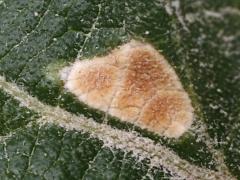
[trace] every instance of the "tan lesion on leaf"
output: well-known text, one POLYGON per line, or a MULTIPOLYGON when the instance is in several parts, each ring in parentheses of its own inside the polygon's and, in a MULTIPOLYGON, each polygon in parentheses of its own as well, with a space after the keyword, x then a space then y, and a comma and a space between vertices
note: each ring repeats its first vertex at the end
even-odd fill
POLYGON ((193 110, 189 103, 189 99, 185 96, 184 92, 178 91, 160 91, 154 98, 150 100, 148 104, 142 109, 142 113, 137 122, 140 126, 143 126, 150 130, 155 132, 157 131, 162 134, 166 135, 170 137, 175 137, 181 135, 190 125, 188 120, 192 120, 192 115, 191 115, 193 110))
POLYGON ((180 85, 176 82, 175 82, 172 75, 168 68, 167 70, 166 68, 166 64, 160 61, 164 58, 163 57, 157 54, 157 51, 151 48, 144 49, 142 48, 137 48, 135 49, 134 49, 130 57, 130 61, 129 72, 127 76, 126 75, 127 84, 125 84, 129 86, 134 85, 135 91, 146 92, 146 93, 157 89, 176 88, 180 85))
POLYGON ((160 89, 178 89, 182 88, 180 83, 175 79, 173 72, 166 68, 166 63, 161 61, 164 58, 158 52, 148 45, 138 44, 135 41, 135 46, 131 47, 131 48, 128 52, 128 61, 129 65, 122 83, 122 88, 118 92, 112 104, 113 109, 109 109, 111 113, 116 113, 120 114, 118 109, 121 109, 122 114, 120 117, 123 119, 131 122, 136 119, 141 110, 141 108, 145 103, 150 98, 160 89), (128 109, 123 107, 132 107, 128 109), (136 108, 132 108, 133 105, 136 108))
POLYGON ((110 103, 110 97, 114 87, 114 82, 116 82, 117 71, 118 73, 117 67, 111 65, 105 64, 101 62, 101 59, 98 59, 98 62, 93 65, 89 59, 83 66, 81 61, 79 61, 75 64, 75 68, 72 68, 72 69, 69 75, 69 80, 68 78, 66 85, 65 83, 65 87, 75 94, 75 95, 79 97, 79 99, 83 101, 87 101, 90 105, 97 108, 101 107, 106 109, 108 104, 110 103))
POLYGON ((96 57, 90 60, 77 60, 70 68, 68 76, 65 80, 65 88, 77 96, 82 101, 89 105, 104 111, 112 115, 117 117, 121 120, 130 122, 141 127, 165 136, 172 137, 178 137, 184 133, 191 125, 193 118, 193 110, 190 99, 184 90, 173 68, 168 63, 162 55, 149 44, 133 40, 132 41, 119 47, 104 57, 96 57))

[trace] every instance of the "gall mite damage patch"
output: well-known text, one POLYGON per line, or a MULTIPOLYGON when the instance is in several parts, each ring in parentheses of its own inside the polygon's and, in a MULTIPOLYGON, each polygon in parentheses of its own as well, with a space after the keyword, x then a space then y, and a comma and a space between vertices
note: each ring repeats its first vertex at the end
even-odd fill
POLYGON ((69 91, 78 97, 78 99, 93 107, 101 110, 107 113, 117 117, 122 121, 126 121, 164 136, 177 138, 183 134, 191 125, 193 118, 193 108, 189 97, 183 88, 179 79, 174 70, 168 63, 162 55, 149 44, 133 40, 128 43, 119 47, 104 57, 96 57, 92 59, 76 60, 71 66, 64 68, 61 72, 61 78, 64 82, 64 87, 69 91))

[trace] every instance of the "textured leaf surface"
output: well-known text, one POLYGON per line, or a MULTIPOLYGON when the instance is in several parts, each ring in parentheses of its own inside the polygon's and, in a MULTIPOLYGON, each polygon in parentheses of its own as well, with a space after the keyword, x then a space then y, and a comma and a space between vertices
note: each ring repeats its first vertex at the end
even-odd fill
POLYGON ((127 0, 123 1, 97 0, 21 0, 2 0, 0 4, 0 137, 0 177, 4 179, 137 179, 187 178, 204 179, 216 178, 239 179, 240 175, 240 107, 240 20, 240 4, 238 0, 220 1, 192 1, 188 0, 178 1, 143 1, 127 0), (179 139, 164 138, 129 124, 120 122, 117 118, 108 116, 107 126, 103 121, 105 114, 78 101, 74 96, 63 89, 58 73, 63 67, 75 61, 76 58, 83 59, 105 54, 119 45, 132 39, 141 39, 150 43, 163 54, 176 71, 185 89, 191 97, 195 111, 195 119, 192 128, 179 139), (160 151, 167 153, 160 156, 160 151))

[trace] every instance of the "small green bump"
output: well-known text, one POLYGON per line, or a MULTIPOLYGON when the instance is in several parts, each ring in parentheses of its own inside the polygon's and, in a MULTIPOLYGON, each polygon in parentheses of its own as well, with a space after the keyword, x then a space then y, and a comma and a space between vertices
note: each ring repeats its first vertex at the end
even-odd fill
POLYGON ((59 73, 62 68, 67 65, 67 62, 65 60, 61 59, 60 59, 56 61, 53 61, 55 62, 49 64, 44 70, 46 71, 42 73, 44 73, 46 77, 46 79, 47 79, 57 84, 61 84, 61 80, 59 76, 59 73))

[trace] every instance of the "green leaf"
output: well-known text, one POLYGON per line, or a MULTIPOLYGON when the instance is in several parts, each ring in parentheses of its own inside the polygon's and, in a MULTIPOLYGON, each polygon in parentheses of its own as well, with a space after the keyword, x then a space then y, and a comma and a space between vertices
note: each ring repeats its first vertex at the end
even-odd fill
POLYGON ((240 90, 240 20, 240 4, 238 0, 221 1, 185 0, 180 1, 176 0, 168 1, 160 0, 142 1, 130 0, 121 1, 113 0, 21 0, 0 0, 0 161, 0 176, 4 179, 168 179, 172 178, 193 179, 240 179, 240 90), (163 54, 175 70, 192 101, 195 111, 195 118, 191 129, 178 139, 165 138, 108 115, 108 122, 103 121, 107 114, 78 101, 72 94, 65 91, 59 77, 59 71, 64 67, 74 62, 76 58, 84 59, 107 54, 113 49, 120 45, 130 41, 132 39, 140 39, 150 43, 163 54))

